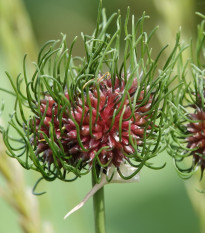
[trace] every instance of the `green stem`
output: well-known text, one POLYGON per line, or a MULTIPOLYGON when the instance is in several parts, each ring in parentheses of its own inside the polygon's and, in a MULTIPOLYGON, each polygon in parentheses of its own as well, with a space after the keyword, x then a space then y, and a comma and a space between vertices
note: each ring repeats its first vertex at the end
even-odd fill
MULTIPOLYGON (((105 225, 105 211, 104 194, 104 187, 103 187, 97 191, 93 197, 93 203, 94 213, 95 229, 95 233, 104 233, 106 232, 105 225)), ((94 175, 92 175, 92 184, 93 186, 97 183, 96 182, 94 178, 94 175)))

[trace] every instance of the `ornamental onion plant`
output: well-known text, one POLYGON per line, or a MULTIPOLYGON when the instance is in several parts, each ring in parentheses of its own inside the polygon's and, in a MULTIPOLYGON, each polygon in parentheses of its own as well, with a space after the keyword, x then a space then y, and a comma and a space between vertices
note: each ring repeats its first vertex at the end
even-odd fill
MULTIPOLYGON (((177 87, 171 89, 170 85, 176 77, 173 71, 178 58, 184 49, 180 45, 180 33, 177 34, 175 47, 166 61, 160 67, 158 64, 165 47, 154 58, 150 46, 150 42, 157 28, 147 34, 143 29, 144 20, 149 17, 144 14, 136 23, 134 16, 130 17, 128 7, 126 19, 122 23, 120 12, 115 13, 108 18, 100 3, 96 27, 92 35, 86 35, 82 33, 82 37, 85 50, 85 57, 74 56, 72 51, 77 38, 68 47, 65 34, 60 41, 49 41, 45 43, 39 52, 34 72, 31 77, 27 74, 26 55, 23 61, 23 74, 18 76, 15 84, 12 79, 8 72, 7 74, 14 91, 8 93, 14 96, 14 111, 9 121, 8 127, 2 130, 8 155, 18 160, 25 169, 31 169, 41 173, 41 178, 50 181, 57 179, 68 182, 73 181, 91 172, 93 179, 93 190, 85 197, 84 201, 94 194, 94 204, 96 232, 105 232, 104 217, 103 185, 112 182, 131 182, 138 181, 140 171, 144 166, 153 169, 163 168, 165 164, 158 166, 153 165, 151 159, 157 156, 165 149, 164 136, 168 131, 169 125, 166 116, 170 95, 177 87), (115 32, 111 34, 107 33, 112 22, 116 24, 115 32), (131 30, 128 30, 128 22, 131 22, 131 30), (13 137, 14 130, 17 137, 13 137)), ((76 207, 82 207, 83 203, 76 207)))

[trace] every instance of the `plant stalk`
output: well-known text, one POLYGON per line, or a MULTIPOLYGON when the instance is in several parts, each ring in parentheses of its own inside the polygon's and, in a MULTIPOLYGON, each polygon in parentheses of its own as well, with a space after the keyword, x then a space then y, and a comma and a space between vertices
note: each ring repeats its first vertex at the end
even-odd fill
MULTIPOLYGON (((102 187, 94 194, 93 199, 94 218, 95 224, 95 233, 104 233, 106 232, 105 225, 105 210, 104 193, 104 187, 102 187)), ((92 173, 92 184, 93 186, 97 183, 96 182, 94 178, 94 176, 92 173)))

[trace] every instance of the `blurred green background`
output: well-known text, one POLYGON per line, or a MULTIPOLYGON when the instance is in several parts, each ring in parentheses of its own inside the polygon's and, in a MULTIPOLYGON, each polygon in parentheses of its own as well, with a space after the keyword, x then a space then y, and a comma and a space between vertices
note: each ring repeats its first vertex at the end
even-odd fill
MULTIPOLYGON (((105 187, 107 233, 122 233, 126 232, 135 233, 193 233, 204 232, 203 223, 205 208, 205 203, 204 195, 195 192, 196 184, 193 177, 191 181, 184 181, 180 179, 175 170, 171 159, 164 153, 159 156, 155 162, 157 166, 167 161, 167 165, 164 169, 157 171, 144 168, 141 174, 141 179, 139 183, 131 184, 110 184, 105 187), (204 207, 204 211, 201 212, 201 207, 204 207)), ((91 34, 95 27, 98 5, 98 0, 17 0, 0 0, 0 86, 6 88, 10 88, 5 74, 6 70, 14 76, 22 71, 22 62, 24 54, 28 54, 29 61, 35 61, 39 47, 48 40, 61 38, 60 32, 66 33, 69 44, 77 34, 78 41, 74 49, 74 54, 80 56, 84 55, 80 33, 91 34)), ((79 212, 70 216, 67 220, 63 220, 64 215, 81 200, 91 187, 91 179, 89 175, 71 183, 66 183, 55 181, 51 183, 43 181, 38 187, 38 192, 47 191, 45 195, 37 197, 31 197, 32 201, 25 201, 25 205, 36 214, 38 219, 37 223, 42 232, 54 233, 89 233, 94 232, 94 225, 91 199, 79 212), (39 210, 33 209, 32 200, 38 201, 39 210)), ((103 4, 108 15, 120 9, 124 19, 128 5, 131 9, 131 14, 134 14, 136 19, 140 17, 144 11, 151 17, 145 24, 145 31, 150 31, 157 25, 161 26, 152 41, 154 54, 158 52, 164 45, 169 44, 171 49, 175 41, 175 35, 181 26, 183 40, 188 41, 196 36, 196 26, 199 21, 195 14, 196 10, 205 13, 205 0, 196 0, 103 0, 103 4)), ((0 190, 6 190, 6 194, 0 193, 0 233, 10 232, 17 233, 23 232, 19 220, 19 210, 14 208, 12 202, 6 197, 17 198, 14 191, 20 182, 24 183, 21 190, 24 194, 25 189, 33 186, 40 175, 31 171, 25 171, 21 168, 14 172, 14 168, 8 165, 9 171, 14 180, 11 186, 7 186, 7 179, 2 175, 0 179, 0 190)), ((12 97, 0 91, 0 99, 4 99, 6 103, 2 121, 6 125, 8 114, 13 110, 12 97)), ((2 156, 4 149, 0 140, 1 154, 2 156)), ((0 164, 4 162, 0 156, 0 164)), ((29 221, 26 217, 23 221, 29 221)), ((39 232, 37 231, 24 231, 28 232, 39 232)), ((16 162, 14 167, 19 166, 16 162)), ((37 203, 33 206, 37 208, 37 203)))

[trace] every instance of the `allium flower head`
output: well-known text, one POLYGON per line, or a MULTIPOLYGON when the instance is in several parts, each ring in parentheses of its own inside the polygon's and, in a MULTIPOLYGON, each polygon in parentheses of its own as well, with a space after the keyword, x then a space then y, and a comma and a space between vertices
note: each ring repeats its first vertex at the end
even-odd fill
MULTIPOLYGON (((136 151, 129 141, 129 136, 136 141, 136 145, 143 145, 143 133, 149 134, 151 126, 146 124, 150 117, 145 114, 150 110, 152 102, 152 94, 141 107, 140 104, 144 99, 144 90, 140 92, 137 104, 132 113, 132 107, 135 93, 137 89, 137 79, 134 78, 131 85, 128 90, 130 102, 126 96, 122 103, 122 98, 125 88, 124 80, 116 77, 114 87, 112 87, 110 73, 99 76, 97 81, 99 86, 99 96, 95 85, 90 85, 88 95, 89 99, 85 99, 83 104, 81 96, 77 96, 69 114, 67 109, 63 112, 60 126, 59 119, 62 108, 49 96, 45 96, 45 99, 40 101, 40 107, 41 115, 46 115, 41 125, 40 116, 36 117, 35 129, 31 119, 31 131, 36 129, 30 143, 34 144, 34 137, 36 137, 36 142, 37 146, 36 153, 42 161, 51 165, 54 161, 52 150, 44 138, 44 135, 49 138, 49 127, 52 119, 56 137, 54 140, 57 146, 59 138, 65 154, 69 158, 65 159, 69 164, 76 165, 80 159, 83 162, 89 162, 91 166, 97 152, 98 154, 98 162, 103 165, 114 164, 117 168, 125 160, 126 155, 131 156, 136 151), (37 135, 39 130, 43 132, 40 136, 39 140, 37 135), (79 135, 82 145, 77 141, 79 135), (91 108, 92 114, 90 114, 89 104, 91 108), (80 130, 78 132, 75 121, 80 130)), ((65 96, 69 101, 69 94, 65 92, 65 96)))
MULTIPOLYGON (((180 82, 182 82, 184 85, 176 94, 173 98, 170 107, 169 115, 168 119, 173 122, 173 127, 170 128, 171 136, 172 140, 168 137, 167 144, 169 154, 174 157, 176 167, 182 177, 187 178, 191 176, 199 167, 201 171, 201 179, 202 179, 205 166, 205 81, 204 77, 205 72, 204 67, 205 57, 204 49, 205 51, 205 39, 204 30, 204 25, 205 21, 204 19, 198 27, 198 36, 195 50, 198 51, 196 55, 182 70, 180 82), (187 159, 187 164, 192 164, 187 168, 185 168, 185 163, 181 166, 178 164, 183 161, 187 159), (192 76, 190 76, 190 72, 187 72, 187 68, 191 68, 191 72, 192 76)), ((200 15, 204 18, 205 20, 204 16, 200 15)))
MULTIPOLYGON (((4 140, 10 156, 14 157, 27 169, 33 169, 39 171, 45 179, 50 180, 57 178, 65 181, 69 181, 88 173, 92 169, 97 181, 100 175, 99 170, 106 174, 112 166, 116 167, 112 173, 117 172, 124 179, 130 179, 136 175, 143 166, 157 169, 148 160, 156 156, 164 149, 161 138, 165 130, 164 114, 169 93, 168 86, 171 82, 171 76, 179 40, 178 39, 174 51, 161 69, 157 68, 159 58, 162 52, 152 61, 151 56, 151 50, 149 44, 153 32, 148 35, 142 31, 145 14, 135 25, 133 16, 132 23, 132 31, 129 35, 127 27, 129 16, 129 9, 125 23, 125 48, 121 57, 120 53, 121 17, 119 13, 112 16, 107 20, 103 9, 101 25, 98 17, 97 27, 92 36, 82 35, 84 44, 86 57, 81 58, 71 55, 75 40, 68 49, 65 35, 58 46, 59 41, 50 41, 45 44, 40 51, 36 65, 36 70, 31 78, 28 78, 25 59, 23 67, 23 80, 18 75, 16 87, 8 75, 14 90, 13 96, 16 96, 15 109, 7 130, 4 130, 4 140), (124 163, 135 168, 132 174, 125 176, 119 167, 124 163), (117 25, 116 32, 112 35, 108 34, 109 25, 117 15, 117 25), (9 136, 11 127, 16 131, 18 139, 14 139, 9 136), (73 174, 73 177, 69 176, 69 172, 73 174)), ((107 179, 112 179, 112 175, 107 179)))
MULTIPOLYGON (((169 153, 174 157, 176 162, 176 166, 180 173, 184 178, 188 178, 197 168, 201 168, 201 179, 205 168, 205 111, 200 97, 197 92, 187 92, 186 95, 189 95, 193 98, 189 99, 183 95, 179 99, 179 103, 180 105, 176 113, 178 115, 174 117, 175 126, 171 131, 171 135, 174 140, 169 146, 169 153), (186 159, 191 157, 192 162, 190 168, 185 168, 179 167, 178 163, 186 159), (188 99, 191 102, 186 103, 188 99), (194 99, 195 103, 191 103, 194 99), (181 107, 185 105, 187 107, 181 107)), ((197 84, 197 88, 199 87, 197 84)))
POLYGON ((177 128, 173 128, 171 133, 174 140, 174 142, 170 143, 169 150, 170 155, 174 157, 176 162, 176 166, 180 173, 184 178, 189 177, 199 166, 201 169, 201 179, 205 168, 205 112, 203 108, 200 108, 196 105, 189 105, 188 111, 185 107, 181 113, 177 118, 175 123, 177 128), (192 158, 192 163, 189 168, 185 168, 179 167, 178 163, 184 160, 184 159, 190 157, 192 158), (189 113, 190 109, 194 113, 189 113))
POLYGON ((202 174, 205 168, 205 111, 204 113, 203 109, 197 109, 194 114, 190 114, 190 118, 193 122, 188 124, 187 127, 188 132, 191 136, 190 135, 187 139, 188 142, 187 147, 191 149, 195 149, 196 150, 192 151, 193 160, 194 164, 196 164, 200 165, 202 172, 202 174))

